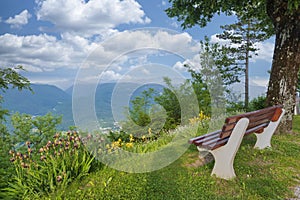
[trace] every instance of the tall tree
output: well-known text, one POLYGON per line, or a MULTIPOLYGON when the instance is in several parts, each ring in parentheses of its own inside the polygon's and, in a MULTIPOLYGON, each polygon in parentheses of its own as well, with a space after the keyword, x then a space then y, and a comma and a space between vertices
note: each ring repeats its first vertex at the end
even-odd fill
POLYGON ((211 108, 202 108, 205 106, 210 106, 214 109, 213 113, 217 111, 217 109, 224 108, 226 103, 224 98, 226 94, 230 93, 228 86, 234 83, 239 82, 239 76, 241 75, 242 69, 238 65, 234 65, 235 61, 229 49, 217 43, 211 43, 206 36, 204 41, 200 41, 200 44, 202 51, 199 56, 200 60, 201 69, 195 69, 191 66, 186 65, 187 68, 191 75, 192 79, 191 81, 194 86, 194 89, 197 94, 198 100, 200 103, 204 97, 204 93, 203 89, 209 90, 206 95, 210 96, 209 100, 211 104, 206 104, 199 107, 200 110, 205 111, 205 114, 211 114, 211 108), (202 87, 195 87, 200 84, 198 83, 202 83, 202 87), (203 93, 198 95, 198 94, 199 90, 203 93))
POLYGON ((250 60, 253 54, 256 54, 258 48, 255 47, 255 43, 265 40, 269 36, 257 25, 260 21, 255 18, 248 18, 247 16, 243 16, 244 13, 237 13, 237 22, 229 25, 220 26, 224 31, 220 34, 216 36, 220 38, 229 41, 230 43, 229 45, 225 45, 224 49, 225 48, 232 54, 235 61, 233 64, 243 69, 245 77, 244 90, 245 94, 244 95, 244 108, 248 111, 249 97, 249 66, 250 60))
POLYGON ((300 12, 300 0, 220 0, 212 0, 208 1, 204 0, 169 0, 172 4, 172 6, 166 10, 169 17, 178 17, 178 21, 183 21, 182 26, 184 28, 188 28, 195 25, 206 26, 208 22, 210 22, 214 15, 223 13, 227 15, 244 12, 248 18, 254 17, 260 20, 259 27, 264 27, 266 34, 270 35, 275 34, 276 38, 271 72, 267 95, 267 105, 283 104, 286 112, 279 127, 280 132, 288 132, 292 130, 292 117, 294 112, 295 102, 295 97, 297 82, 297 76, 300 65, 300 12))

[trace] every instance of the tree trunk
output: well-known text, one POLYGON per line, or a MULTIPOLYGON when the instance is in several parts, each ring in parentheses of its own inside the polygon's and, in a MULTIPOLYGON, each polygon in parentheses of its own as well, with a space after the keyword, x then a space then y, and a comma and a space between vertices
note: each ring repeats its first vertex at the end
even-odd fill
POLYGON ((296 97, 296 89, 298 77, 297 76, 300 64, 300 9, 292 11, 288 11, 286 1, 278 0, 267 0, 267 13, 272 20, 275 28, 276 38, 272 66, 267 95, 267 104, 270 105, 282 104, 286 112, 285 116, 283 117, 278 129, 280 133, 292 132, 292 120, 294 112, 296 97))
POLYGON ((244 105, 245 103, 245 108, 248 112, 249 106, 249 50, 246 51, 246 56, 245 71, 245 100, 244 105))
POLYGON ((249 55, 250 49, 249 51, 250 43, 250 29, 251 23, 250 25, 250 20, 248 20, 247 29, 247 34, 246 32, 247 39, 246 43, 247 47, 246 47, 245 64, 245 104, 244 102, 246 111, 248 111, 249 107, 249 55))

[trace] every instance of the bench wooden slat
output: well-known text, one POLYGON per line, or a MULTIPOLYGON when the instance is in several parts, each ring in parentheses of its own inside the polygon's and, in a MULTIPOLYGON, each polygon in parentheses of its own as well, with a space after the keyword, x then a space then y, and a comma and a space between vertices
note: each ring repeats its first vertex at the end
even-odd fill
POLYGON ((247 135, 253 133, 262 133, 263 129, 267 127, 269 123, 265 123, 260 125, 246 130, 245 135, 247 135))
MULTIPOLYGON (((256 116, 252 116, 248 118, 249 120, 249 126, 248 128, 252 126, 256 126, 260 124, 262 124, 266 122, 271 120, 274 114, 272 113, 267 113, 262 115, 256 116)), ((227 132, 231 130, 235 127, 236 123, 231 123, 229 124, 225 124, 222 129, 223 132, 227 132)), ((226 135, 225 137, 227 137, 226 135)))
POLYGON ((213 135, 219 135, 221 131, 222 130, 217 130, 219 131, 216 131, 203 135, 193 138, 189 140, 189 143, 192 144, 196 141, 201 140, 205 138, 209 137, 213 135))
POLYGON ((264 119, 260 121, 250 122, 247 128, 248 129, 250 129, 256 126, 258 126, 262 124, 269 123, 270 121, 270 119, 264 119))
POLYGON ((213 150, 220 147, 225 145, 228 142, 229 138, 230 137, 221 139, 220 138, 204 143, 201 145, 203 147, 210 150, 213 150))
POLYGON ((265 113, 260 115, 256 115, 250 116, 248 118, 250 122, 260 121, 261 120, 266 119, 271 120, 274 114, 274 112, 269 112, 271 113, 265 113))
POLYGON ((202 144, 203 143, 204 143, 213 139, 219 138, 219 134, 215 134, 213 135, 212 135, 208 137, 202 138, 204 139, 194 141, 194 144, 197 145, 197 146, 202 144))
POLYGON ((216 143, 211 149, 212 150, 213 150, 225 145, 225 143, 226 145, 229 139, 229 137, 227 138, 225 138, 216 143))

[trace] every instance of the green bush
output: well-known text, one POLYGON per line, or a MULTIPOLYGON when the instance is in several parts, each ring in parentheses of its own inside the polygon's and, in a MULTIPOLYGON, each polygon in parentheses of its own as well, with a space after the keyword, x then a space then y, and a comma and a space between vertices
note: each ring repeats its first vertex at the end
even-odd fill
POLYGON ((10 153, 12 157, 10 159, 14 166, 17 174, 13 176, 13 180, 5 190, 6 197, 17 198, 24 198, 28 195, 37 197, 42 194, 45 195, 49 194, 60 188, 64 188, 72 181, 86 175, 89 171, 94 158, 85 148, 77 132, 75 131, 70 131, 62 135, 58 133, 53 137, 53 141, 49 141, 37 151, 31 148, 31 143, 26 141, 27 149, 27 153, 23 153, 12 151, 10 153))
POLYGON ((266 96, 265 96, 261 95, 263 96, 259 96, 255 98, 249 102, 249 111, 252 111, 262 109, 266 107, 266 96))
POLYGON ((43 145, 42 144, 47 142, 57 131, 57 127, 61 122, 63 117, 59 116, 55 116, 51 113, 47 113, 46 115, 33 117, 32 115, 26 114, 21 114, 17 112, 11 116, 11 120, 14 130, 13 129, 12 140, 13 144, 16 145, 24 143, 26 141, 30 141, 34 148, 39 148, 43 145))

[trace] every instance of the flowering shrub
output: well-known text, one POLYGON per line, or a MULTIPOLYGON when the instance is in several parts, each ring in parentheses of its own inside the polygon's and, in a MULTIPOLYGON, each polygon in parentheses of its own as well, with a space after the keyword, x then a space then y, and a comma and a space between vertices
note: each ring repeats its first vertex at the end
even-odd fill
POLYGON ((201 124, 203 128, 207 128, 209 121, 210 121, 210 117, 204 114, 203 111, 201 111, 198 116, 199 117, 195 117, 190 119, 189 118, 190 124, 194 124, 199 123, 201 124))
POLYGON ((53 138, 53 141, 48 141, 47 144, 38 149, 33 148, 30 142, 26 142, 27 148, 27 152, 25 153, 10 151, 11 157, 11 162, 15 165, 16 174, 13 178, 13 181, 9 183, 9 187, 6 188, 7 194, 15 198, 24 198, 26 194, 35 195, 39 195, 42 193, 48 194, 58 188, 63 188, 74 179, 78 179, 87 174, 89 171, 94 158, 85 148, 81 141, 81 139, 76 131, 70 131, 65 134, 56 133, 53 138))
POLYGON ((136 143, 136 139, 135 139, 132 134, 125 134, 123 131, 123 137, 114 138, 115 140, 116 141, 112 141, 111 144, 106 144, 106 149, 108 152, 108 153, 119 148, 124 148, 128 150, 129 149, 133 148, 134 144, 135 141, 136 143))

